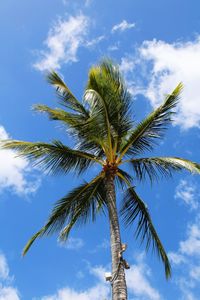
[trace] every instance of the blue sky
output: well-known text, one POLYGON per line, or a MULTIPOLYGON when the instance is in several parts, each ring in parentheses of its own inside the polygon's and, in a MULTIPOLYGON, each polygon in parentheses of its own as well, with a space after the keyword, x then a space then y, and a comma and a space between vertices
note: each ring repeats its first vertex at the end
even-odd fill
MULTIPOLYGON (((163 140, 152 155, 177 156, 200 162, 199 148, 200 142, 200 101, 199 94, 200 72, 200 1, 144 0, 105 1, 89 0, 19 1, 7 0, 0 2, 0 36, 1 40, 0 55, 0 97, 1 101, 0 120, 0 139, 11 138, 30 141, 51 141, 54 137, 72 145, 72 141, 57 123, 49 122, 45 116, 35 113, 30 109, 34 103, 43 103, 53 107, 57 106, 54 92, 45 80, 45 72, 49 69, 55 69, 63 75, 68 85, 77 97, 81 99, 90 66, 106 56, 113 58, 120 66, 133 97, 134 113, 138 121, 155 107, 161 103, 164 97, 181 81, 185 84, 174 124, 169 129, 163 140)), ((64 245, 58 244, 56 236, 37 241, 25 258, 21 258, 22 249, 29 237, 43 225, 54 202, 60 198, 81 181, 73 174, 58 177, 48 176, 32 166, 24 159, 15 157, 13 151, 0 151, 0 300, 95 300, 110 299, 110 288, 104 279, 104 273, 110 270, 109 233, 107 220, 103 216, 94 223, 73 231, 68 242, 64 245)), ((134 238, 133 229, 122 230, 122 240, 128 244, 126 258, 132 268, 126 271, 130 300, 198 300, 200 292, 200 211, 200 178, 184 172, 174 176, 172 180, 161 180, 152 187, 149 182, 138 185, 137 190, 148 206, 155 225, 172 263, 172 279, 166 282, 162 265, 151 252, 146 254, 143 247, 134 238)), ((84 176, 85 180, 91 173, 84 176)), ((95 169, 90 172, 95 173, 95 169)))

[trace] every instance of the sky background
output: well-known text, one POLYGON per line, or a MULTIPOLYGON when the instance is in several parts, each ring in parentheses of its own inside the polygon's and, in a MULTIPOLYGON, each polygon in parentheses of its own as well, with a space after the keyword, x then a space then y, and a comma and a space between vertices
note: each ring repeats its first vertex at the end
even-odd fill
MULTIPOLYGON (((1 103, 0 116, 0 139, 11 138, 28 141, 44 141, 49 142, 55 138, 72 145, 70 138, 58 123, 48 121, 47 117, 30 110, 34 103, 42 103, 53 107, 57 106, 55 93, 45 80, 45 72, 54 68, 63 76, 75 95, 81 100, 89 68, 103 57, 110 57, 119 64, 132 94, 135 119, 138 121, 163 101, 166 94, 171 92, 181 80, 185 84, 174 124, 167 132, 164 139, 155 150, 152 155, 178 156, 199 162, 200 129, 200 4, 198 0, 152 0, 106 0, 56 0, 52 1, 26 0, 1 0, 0 5, 0 99, 1 103)), ((18 157, 11 151, 0 150, 0 300, 99 300, 110 299, 110 285, 104 281, 104 273, 110 271, 109 228, 106 218, 102 216, 95 223, 73 230, 67 244, 61 245, 57 240, 57 236, 37 241, 25 258, 21 258, 22 249, 27 241, 45 222, 53 204, 81 181, 73 174, 58 177, 48 176, 32 166, 24 159, 18 157)), ((134 238, 134 228, 122 231, 122 241, 129 244, 125 256, 132 268, 126 272, 130 300, 199 300, 200 290, 200 178, 183 172, 168 180, 161 180, 152 186, 148 182, 141 184, 135 182, 139 193, 148 206, 155 225, 171 261, 173 275, 171 280, 165 281, 163 266, 151 252, 146 254, 143 247, 134 238)), ((94 168, 90 174, 86 174, 82 179, 86 179, 97 172, 94 168)))

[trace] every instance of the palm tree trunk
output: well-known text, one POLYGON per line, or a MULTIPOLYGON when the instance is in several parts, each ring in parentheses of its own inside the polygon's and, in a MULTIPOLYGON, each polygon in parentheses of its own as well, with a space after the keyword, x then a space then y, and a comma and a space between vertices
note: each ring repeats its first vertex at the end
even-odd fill
POLYGON ((127 300, 127 290, 125 276, 124 266, 121 260, 120 261, 121 241, 119 223, 117 210, 116 203, 116 197, 115 192, 114 179, 112 175, 107 175, 105 181, 105 186, 107 198, 107 201, 106 201, 109 214, 110 232, 111 247, 112 265, 112 278, 111 282, 112 290, 112 300, 127 300))

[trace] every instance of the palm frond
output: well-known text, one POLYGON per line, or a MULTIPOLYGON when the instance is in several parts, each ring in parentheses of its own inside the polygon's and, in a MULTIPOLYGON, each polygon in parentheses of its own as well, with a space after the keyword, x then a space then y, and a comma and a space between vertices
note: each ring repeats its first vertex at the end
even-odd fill
POLYGON ((47 82, 52 85, 58 89, 65 89, 67 88, 65 83, 61 77, 62 76, 59 76, 56 72, 52 70, 52 71, 48 73, 46 79, 47 77, 47 82))
POLYGON ((40 237, 47 236, 51 235, 57 232, 60 232, 60 240, 66 240, 71 230, 75 225, 79 225, 85 223, 90 220, 95 221, 97 214, 104 209, 105 196, 103 179, 105 178, 102 173, 88 183, 85 183, 74 189, 64 197, 58 201, 56 203, 54 207, 46 224, 29 240, 24 249, 23 255, 25 255, 36 239, 40 237))
POLYGON ((70 133, 77 142, 76 148, 85 151, 89 150, 90 152, 95 153, 100 157, 99 155, 103 156, 105 152, 101 149, 104 142, 104 136, 105 132, 101 135, 101 125, 99 127, 100 121, 98 116, 94 121, 94 118, 88 118, 83 115, 79 114, 74 114, 57 108, 53 109, 45 105, 40 104, 33 106, 35 110, 42 113, 47 113, 51 121, 52 120, 57 120, 61 122, 68 127, 70 133))
POLYGON ((45 105, 37 104, 38 105, 34 105, 33 109, 38 112, 47 114, 50 120, 54 120, 61 121, 69 130, 70 134, 73 134, 73 137, 78 139, 79 141, 81 137, 82 138, 88 139, 88 138, 92 139, 92 136, 88 134, 88 128, 86 128, 88 122, 88 118, 84 115, 76 113, 66 112, 68 111, 57 108, 54 109, 49 107, 45 105))
POLYGON ((146 239, 146 251, 152 245, 153 250, 156 250, 159 258, 161 258, 165 268, 165 274, 168 279, 171 275, 171 269, 169 261, 166 252, 153 225, 148 209, 146 205, 140 198, 132 187, 127 190, 121 211, 120 211, 126 225, 132 225, 138 218, 138 222, 136 232, 136 237, 138 238, 140 237, 142 243, 146 239))
POLYGON ((106 111, 106 118, 109 122, 109 126, 104 126, 105 132, 108 127, 112 137, 112 143, 114 140, 116 145, 115 147, 117 152, 122 137, 126 135, 132 124, 130 116, 130 101, 131 97, 126 87, 120 74, 118 66, 111 64, 111 61, 107 60, 103 60, 100 64, 91 68, 89 73, 89 77, 86 89, 86 99, 88 98, 91 108, 91 113, 96 115, 99 110, 103 112, 102 107, 102 103, 106 111), (91 92, 93 93, 91 98, 91 92))
POLYGON ((100 65, 102 72, 106 79, 106 84, 109 84, 109 97, 112 97, 110 109, 113 111, 113 120, 116 120, 112 123, 117 133, 118 137, 122 138, 132 126, 131 118, 130 116, 131 98, 132 98, 126 86, 123 78, 120 72, 118 65, 113 63, 113 61, 109 59, 103 59, 100 65))
POLYGON ((46 143, 36 142, 37 143, 18 141, 12 140, 8 141, 2 142, 3 149, 11 149, 17 151, 19 155, 27 158, 31 160, 34 165, 40 166, 43 170, 48 171, 52 173, 57 173, 62 172, 66 173, 70 171, 74 170, 80 173, 86 170, 92 163, 96 162, 100 164, 104 164, 101 160, 96 158, 95 156, 89 153, 77 150, 72 149, 64 145, 59 141, 54 141, 50 144, 46 143))
POLYGON ((154 111, 137 126, 136 129, 130 132, 129 136, 127 140, 120 150, 121 154, 119 160, 126 154, 130 156, 140 154, 144 151, 148 150, 152 150, 152 149, 156 142, 158 138, 161 138, 165 129, 166 129, 167 125, 172 122, 172 117, 175 112, 174 109, 178 102, 183 86, 181 82, 174 90, 171 94, 167 96, 163 104, 154 111))
POLYGON ((119 168, 118 168, 115 179, 116 181, 122 189, 126 188, 131 186, 131 182, 133 181, 133 177, 125 171, 119 168))
POLYGON ((24 248, 22 252, 22 256, 25 256, 28 251, 34 242, 37 238, 42 236, 44 228, 41 228, 38 232, 31 237, 31 238, 27 243, 24 248))
POLYGON ((104 144, 107 146, 108 153, 112 153, 112 142, 111 131, 111 127, 109 119, 108 109, 107 105, 105 101, 97 91, 92 89, 86 89, 84 97, 86 102, 90 103, 91 109, 90 127, 92 130, 94 136, 94 132, 103 138, 104 138, 108 141, 104 144))
POLYGON ((60 100, 60 103, 67 108, 71 109, 88 117, 89 116, 88 112, 81 102, 79 102, 67 86, 65 82, 62 79, 55 71, 52 71, 47 74, 47 80, 51 85, 55 86, 57 94, 60 100))
POLYGON ((126 162, 130 162, 135 172, 136 176, 139 180, 143 180, 148 176, 151 182, 155 179, 159 179, 159 175, 167 177, 171 177, 174 171, 180 171, 184 169, 194 174, 200 174, 200 165, 189 160, 183 159, 184 158, 172 157, 154 157, 150 158, 144 158, 129 160, 126 162))
POLYGON ((87 119, 86 117, 80 114, 74 114, 58 108, 53 109, 45 105, 39 104, 35 105, 34 105, 33 109, 39 112, 48 114, 50 120, 56 120, 61 121, 67 125, 72 126, 72 128, 78 128, 82 126, 87 119))
POLYGON ((103 148, 103 141, 97 138, 96 140, 94 139, 93 141, 89 141, 86 139, 79 139, 79 140, 76 147, 78 150, 85 151, 89 151, 95 155, 97 159, 102 159, 106 156, 105 155, 103 148))

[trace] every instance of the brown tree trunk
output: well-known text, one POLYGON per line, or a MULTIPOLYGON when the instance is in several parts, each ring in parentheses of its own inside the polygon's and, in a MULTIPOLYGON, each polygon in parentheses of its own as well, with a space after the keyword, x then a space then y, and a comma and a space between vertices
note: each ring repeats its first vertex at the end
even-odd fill
POLYGON ((105 179, 105 186, 107 198, 107 206, 109 214, 110 232, 111 247, 112 265, 112 278, 111 282, 112 290, 112 300, 127 300, 127 290, 125 276, 124 266, 120 258, 121 246, 121 241, 119 223, 117 210, 116 203, 116 196, 115 192, 114 179, 112 175, 107 175, 105 179))

